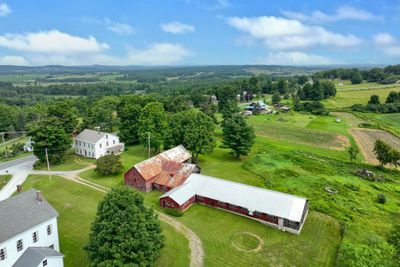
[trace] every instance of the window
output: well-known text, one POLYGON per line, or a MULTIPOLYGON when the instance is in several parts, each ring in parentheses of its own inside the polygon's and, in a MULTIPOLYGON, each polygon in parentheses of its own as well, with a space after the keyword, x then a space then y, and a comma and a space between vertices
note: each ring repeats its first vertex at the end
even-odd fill
POLYGON ((218 205, 223 206, 225 206, 225 202, 219 201, 218 200, 218 205))
POLYGON ((2 248, 1 250, 0 248, 0 261, 1 261, 5 260, 7 256, 6 253, 6 248, 2 248))
POLYGON ((48 264, 47 265, 47 260, 45 260, 42 262, 43 266, 47 266, 48 264))
POLYGON ((102 148, 102 144, 100 142, 99 147, 102 148))
POLYGON ((84 142, 83 141, 83 146, 86 147, 86 143, 84 142))
POLYGON ((109 146, 109 142, 107 140, 106 144, 107 148, 109 146))
POLYGON ((33 240, 33 244, 34 243, 38 242, 38 232, 36 231, 37 232, 33 232, 32 236, 33 240))
POLYGON ((21 239, 17 241, 17 250, 18 252, 22 250, 23 250, 23 240, 21 239))
POLYGON ((238 207, 238 206, 231 204, 228 206, 233 209, 237 209, 238 207))
POLYGON ((53 244, 49 246, 49 248, 54 249, 54 244, 53 244))
POLYGON ((197 199, 200 200, 204 200, 204 197, 202 196, 197 196, 197 199))
POLYGON ((51 235, 52 233, 52 226, 50 223, 47 227, 47 235, 51 235))
POLYGON ((260 216, 262 214, 260 212, 256 211, 254 211, 254 215, 256 216, 260 216))
POLYGON ((108 135, 106 135, 106 139, 108 139, 108 135))
POLYGON ((76 139, 75 144, 78 145, 78 141, 76 139))

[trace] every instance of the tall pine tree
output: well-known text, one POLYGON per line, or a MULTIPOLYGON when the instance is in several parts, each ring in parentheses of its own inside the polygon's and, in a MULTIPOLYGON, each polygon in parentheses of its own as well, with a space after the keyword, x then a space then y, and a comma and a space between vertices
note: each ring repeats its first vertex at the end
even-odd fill
POLYGON ((244 118, 240 114, 236 114, 229 118, 224 121, 222 126, 223 128, 223 144, 231 149, 231 153, 237 158, 248 155, 254 143, 255 139, 255 135, 254 131, 252 127, 248 126, 244 118))

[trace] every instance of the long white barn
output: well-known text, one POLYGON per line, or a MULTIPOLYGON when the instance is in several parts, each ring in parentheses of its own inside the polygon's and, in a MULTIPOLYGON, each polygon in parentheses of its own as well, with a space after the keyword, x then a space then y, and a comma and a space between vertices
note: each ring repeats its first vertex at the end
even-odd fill
POLYGON ((216 178, 199 174, 193 173, 189 177, 183 184, 166 193, 160 197, 160 206, 165 207, 179 209, 183 211, 195 202, 212 206, 223 209, 256 219, 264 223, 295 234, 299 234, 302 228, 308 212, 308 200, 304 198, 270 190, 216 178))

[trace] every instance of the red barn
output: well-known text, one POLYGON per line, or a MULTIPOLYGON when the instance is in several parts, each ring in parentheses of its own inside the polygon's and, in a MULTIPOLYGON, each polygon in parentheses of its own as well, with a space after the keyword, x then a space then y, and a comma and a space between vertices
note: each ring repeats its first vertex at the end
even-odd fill
POLYGON ((161 196, 159 200, 161 207, 178 209, 183 211, 190 207, 193 203, 197 203, 225 210, 257 220, 267 225, 296 234, 299 234, 302 228, 308 212, 308 200, 300 197, 247 185, 207 176, 199 174, 191 174, 189 178, 181 185, 173 189, 161 196))
POLYGON ((142 191, 147 192, 151 191, 153 188, 165 192, 182 184, 189 176, 192 172, 199 172, 199 168, 195 164, 190 164, 191 158, 191 154, 181 145, 180 145, 139 163, 135 165, 124 174, 125 184, 136 188, 142 191))

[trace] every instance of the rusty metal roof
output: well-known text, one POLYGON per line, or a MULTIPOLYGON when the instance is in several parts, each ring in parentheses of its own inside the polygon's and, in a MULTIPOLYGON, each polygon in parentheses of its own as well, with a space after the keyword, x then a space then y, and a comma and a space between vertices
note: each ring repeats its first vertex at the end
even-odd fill
POLYGON ((174 188, 184 183, 187 178, 188 178, 195 168, 197 166, 194 164, 187 164, 179 163, 179 168, 172 171, 170 170, 163 170, 160 174, 155 177, 154 183, 172 188, 174 188))
POLYGON ((179 146, 163 152, 151 158, 134 165, 134 167, 142 176, 145 180, 149 180, 162 173, 165 167, 166 171, 170 168, 177 168, 182 166, 182 163, 186 161, 191 158, 190 152, 185 149, 181 144, 179 146), (173 166, 177 164, 181 166, 173 166))

